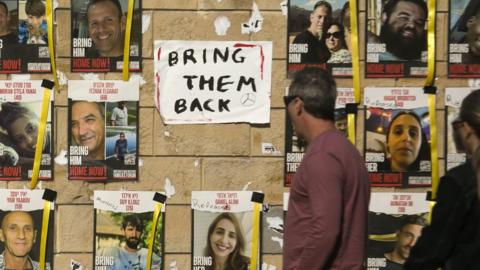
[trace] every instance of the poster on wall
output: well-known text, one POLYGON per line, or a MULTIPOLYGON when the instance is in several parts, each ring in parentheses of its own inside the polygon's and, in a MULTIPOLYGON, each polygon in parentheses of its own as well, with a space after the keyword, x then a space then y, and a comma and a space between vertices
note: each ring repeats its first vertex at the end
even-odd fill
MULTIPOLYGON (((233 269, 248 269, 250 264, 253 236, 253 204, 251 201, 252 195, 252 191, 193 191, 191 204, 192 208, 192 269, 215 269, 222 263, 227 260, 235 266, 233 269)), ((257 261, 257 269, 262 264, 257 261)), ((261 235, 261 226, 260 224, 259 232, 261 235)))
POLYGON ((335 77, 352 77, 352 57, 350 51, 350 44, 351 34, 349 0, 312 1, 306 0, 289 0, 288 13, 287 55, 288 61, 287 67, 288 77, 292 77, 293 73, 308 67, 316 67, 327 69, 335 77))
MULTIPOLYGON (((42 198, 44 194, 44 190, 11 189, 0 189, 0 224, 2 224, 2 228, 0 228, 0 269, 14 269, 18 265, 23 265, 24 269, 39 269, 41 235, 44 228, 42 223, 44 203, 42 198), (13 230, 23 232, 22 236, 18 236, 13 230), (13 260, 14 258, 16 264, 14 266, 13 260)), ((49 270, 53 269, 53 261, 54 217, 54 208, 52 203, 49 218, 45 257, 45 269, 49 270)))
POLYGON ((425 1, 397 1, 375 0, 367 0, 366 28, 366 62, 365 73, 367 78, 390 78, 413 77, 422 77, 426 76, 427 70, 427 28, 428 8, 425 1))
POLYGON ((155 69, 155 85, 154 96, 155 102, 165 124, 199 124, 245 122, 255 124, 264 124, 270 122, 271 73, 272 55, 272 42, 259 41, 155 41, 154 61, 155 69))
POLYGON ((50 61, 50 56, 48 46, 48 40, 47 23, 45 18, 46 12, 45 2, 37 0, 2 0, 0 7, 0 14, 1 18, 0 23, 0 74, 21 73, 47 73, 51 72, 50 61))
MULTIPOLYGON (((42 103, 44 92, 41 81, 0 81, 0 180, 27 180, 31 178, 33 167, 36 146, 40 125, 40 118, 42 110, 42 103)), ((51 90, 51 100, 48 112, 47 121, 45 128, 45 134, 39 174, 39 180, 53 180, 53 162, 52 158, 53 150, 53 110, 54 94, 51 90)))
MULTIPOLYGON (((72 72, 121 72, 123 68, 123 60, 128 8, 128 0, 104 1, 82 0, 72 1, 71 13, 71 68, 72 72)), ((142 33, 141 0, 134 1, 131 31, 130 34, 129 61, 129 70, 139 72, 142 66, 142 33)))
POLYGON ((135 180, 138 176, 138 118, 139 84, 138 80, 122 81, 97 81, 69 80, 68 84, 69 112, 69 121, 68 140, 69 144, 68 159, 68 176, 70 180, 135 180))
POLYGON ((385 193, 375 192, 371 194, 369 213, 369 235, 367 255, 367 270, 376 270, 403 269, 403 263, 400 258, 408 258, 411 249, 421 235, 421 231, 427 224, 427 218, 429 211, 429 203, 426 199, 426 193, 385 193))
MULTIPOLYGON (((285 150, 284 179, 284 187, 290 187, 291 185, 296 171, 304 155, 306 143, 301 139, 298 138, 295 133, 287 111, 286 110, 285 139, 285 150)), ((337 94, 335 114, 335 125, 337 129, 343 132, 347 135, 347 115, 345 109, 345 105, 349 103, 354 103, 354 94, 352 88, 337 88, 337 94)))
POLYGON ((262 245, 262 254, 282 254, 283 250, 283 244, 284 222, 284 211, 282 205, 269 205, 262 215, 263 234, 262 245))
POLYGON ((430 186, 431 180, 430 123, 428 111, 428 95, 423 93, 423 89, 419 88, 365 88, 364 105, 366 106, 365 113, 365 159, 371 185, 375 187, 413 187, 430 186))
POLYGON ((479 36, 478 29, 480 26, 477 15, 480 11, 480 2, 476 0, 449 0, 449 9, 448 64, 448 76, 451 78, 476 78, 480 77, 480 44, 477 40, 479 36))
POLYGON ((163 208, 159 216, 155 230, 151 229, 154 225, 153 219, 155 207, 157 202, 153 199, 156 192, 140 191, 94 191, 94 245, 95 249, 94 258, 94 269, 104 269, 108 270, 127 269, 143 269, 147 270, 146 265, 148 254, 149 241, 152 237, 152 231, 154 239, 150 270, 158 270, 162 269, 164 249, 164 221, 165 217, 163 208))
POLYGON ((445 136, 446 140, 445 147, 446 158, 445 162, 446 162, 445 167, 447 171, 453 168, 466 162, 466 158, 467 158, 465 150, 460 142, 460 138, 454 137, 454 129, 459 128, 462 122, 458 122, 458 119, 460 107, 463 100, 470 92, 477 88, 446 88, 445 91, 446 120, 445 129, 445 136))

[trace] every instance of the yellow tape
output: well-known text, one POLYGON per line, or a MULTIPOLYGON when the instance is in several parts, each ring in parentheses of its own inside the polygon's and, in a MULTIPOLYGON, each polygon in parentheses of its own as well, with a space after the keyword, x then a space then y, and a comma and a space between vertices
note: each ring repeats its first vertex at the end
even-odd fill
POLYGON ((38 135, 36 144, 32 174, 30 185, 30 189, 34 189, 36 187, 38 180, 40 167, 42 156, 46 125, 47 121, 47 117, 49 112, 50 98, 50 90, 44 87, 44 92, 42 104, 42 108, 39 125, 38 131, 38 135))
POLYGON ((262 204, 254 202, 253 217, 253 221, 252 244, 251 253, 250 270, 255 270, 257 269, 257 265, 259 249, 259 240, 260 218, 260 212, 262 204))
POLYGON ((151 269, 151 265, 153 250, 153 248, 155 240, 156 228, 157 228, 158 220, 162 207, 163 209, 163 204, 161 203, 156 203, 152 221, 152 226, 149 237, 148 244, 148 254, 146 264, 146 270, 150 270, 151 269))
POLYGON ((57 77, 57 73, 56 69, 55 58, 54 44, 53 37, 53 9, 52 0, 47 0, 46 3, 46 13, 48 41, 48 45, 50 57, 51 68, 54 79, 54 83, 57 90, 60 89, 57 77))
POLYGON ((126 25, 125 36, 124 46, 123 61, 123 71, 122 73, 123 81, 128 81, 129 79, 129 65, 130 47, 131 31, 132 25, 132 21, 134 5, 134 0, 129 0, 128 3, 128 8, 126 25))
POLYGON ((374 235, 369 235, 368 238, 372 240, 379 241, 389 242, 394 241, 396 240, 397 234, 395 233, 391 233, 393 234, 374 235))
POLYGON ((357 144, 356 143, 356 139, 355 120, 355 114, 347 114, 347 120, 348 138, 353 145, 357 144))
POLYGON ((42 227, 40 245, 39 267, 40 270, 45 270, 46 268, 46 257, 47 239, 48 235, 49 223, 50 212, 51 202, 45 200, 44 205, 42 223, 42 227))
POLYGON ((436 199, 436 193, 438 188, 439 180, 439 170, 437 146, 437 136, 436 113, 436 94, 429 94, 428 98, 429 108, 430 130, 430 136, 431 158, 431 173, 432 199, 436 199))
POLYGON ((360 103, 360 72, 359 49, 358 27, 357 12, 357 0, 349 0, 350 14, 351 41, 350 45, 352 58, 352 75, 355 103, 360 103))
POLYGON ((431 86, 434 84, 435 68, 435 15, 436 9, 435 5, 437 0, 428 0, 428 16, 427 31, 428 29, 427 36, 428 45, 427 64, 427 77, 425 83, 426 86, 431 86))
POLYGON ((427 218, 427 222, 430 224, 431 223, 432 211, 436 203, 435 201, 430 201, 429 204, 429 214, 427 218))

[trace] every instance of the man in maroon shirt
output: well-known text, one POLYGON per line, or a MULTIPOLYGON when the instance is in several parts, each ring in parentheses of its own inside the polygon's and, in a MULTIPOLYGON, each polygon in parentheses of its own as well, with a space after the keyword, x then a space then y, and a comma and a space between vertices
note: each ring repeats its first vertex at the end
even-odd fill
POLYGON ((289 95, 284 97, 285 105, 297 135, 308 143, 308 148, 297 171, 291 188, 285 227, 283 260, 284 270, 318 270, 322 269, 337 270, 347 270, 363 269, 367 236, 367 221, 369 198, 369 182, 363 159, 355 148, 347 139, 343 133, 335 129, 334 118, 336 95, 336 83, 326 71, 318 69, 306 69, 297 73, 289 89, 289 95))

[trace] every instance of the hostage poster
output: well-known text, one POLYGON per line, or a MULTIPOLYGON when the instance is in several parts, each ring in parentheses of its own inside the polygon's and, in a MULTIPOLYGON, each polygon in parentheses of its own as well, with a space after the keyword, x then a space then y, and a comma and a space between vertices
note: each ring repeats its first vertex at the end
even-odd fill
POLYGON ((477 88, 446 88, 445 91, 446 120, 445 127, 445 135, 446 141, 445 145, 446 161, 445 159, 446 165, 445 167, 447 171, 453 168, 466 162, 467 158, 465 150, 461 143, 460 139, 454 132, 462 123, 458 121, 459 112, 461 104, 464 98, 471 92, 477 88))
POLYGON ((72 72, 121 72, 123 68, 123 62, 125 35, 130 35, 129 59, 129 70, 139 72, 142 66, 142 33, 141 0, 135 0, 133 10, 131 33, 126 32, 128 6, 128 0, 103 1, 83 0, 72 1, 71 14, 71 68, 72 72))
MULTIPOLYGON (((0 223, 2 225, 0 229, 0 269, 18 269, 14 267, 19 264, 24 265, 25 269, 39 269, 41 236, 43 228, 43 222, 42 224, 44 203, 43 196, 45 190, 9 189, 0 189, 0 223)), ((48 232, 46 241, 45 270, 53 270, 53 260, 54 220, 54 206, 52 203, 49 217, 48 232)))
POLYGON ((255 124, 262 124, 269 123, 270 117, 272 42, 247 41, 155 41, 154 63, 155 67, 155 87, 154 96, 155 102, 165 124, 199 124, 245 122, 255 124))
POLYGON ((154 213, 156 202, 154 199, 155 192, 143 191, 94 191, 94 206, 95 212, 94 221, 94 270, 101 270, 135 269, 150 270, 158 270, 162 269, 164 248, 164 207, 159 215, 156 228, 152 231, 154 213), (153 237, 153 249, 150 269, 145 268, 148 255, 149 241, 153 237))
POLYGON ((423 93, 423 89, 419 88, 365 88, 364 105, 366 106, 365 113, 365 159, 371 185, 375 187, 411 187, 430 186, 431 180, 430 123, 428 109, 428 95, 423 93))
MULTIPOLYGON (((286 187, 290 187, 293 181, 294 176, 305 152, 306 144, 302 139, 297 137, 295 133, 287 111, 286 110, 285 139, 285 145, 284 186, 286 187)), ((354 103, 354 96, 352 88, 337 88, 337 96, 335 114, 335 125, 337 129, 343 132, 347 135, 347 115, 345 109, 345 105, 349 103, 354 103)))
POLYGON ((427 27, 428 9, 426 1, 398 1, 376 0, 367 0, 366 28, 366 59, 365 76, 368 78, 391 78, 414 77, 422 77, 426 76, 427 70, 427 27))
MULTIPOLYGON (((192 269, 199 270, 216 269, 216 266, 227 259, 236 266, 232 269, 239 270, 249 269, 251 254, 253 227, 253 204, 251 201, 252 195, 252 191, 194 191, 192 194, 192 236, 192 269)), ((259 250, 261 241, 258 238, 259 250)), ((262 264, 257 261, 257 267, 262 264)))
POLYGON ((135 180, 138 176, 138 114, 139 84, 138 80, 122 81, 92 81, 70 80, 68 85, 69 109, 69 128, 68 175, 70 180, 135 180))
MULTIPOLYGON (((31 179, 37 140, 40 127, 40 118, 42 110, 42 103, 44 92, 49 90, 45 90, 41 85, 42 81, 0 81, 0 180, 26 180, 31 179)), ((52 90, 51 95, 51 101, 49 106, 42 151, 39 175, 39 180, 53 180, 53 162, 52 158, 53 150, 53 108, 54 94, 52 90)))
POLYGON ((37 0, 2 0, 0 3, 0 74, 25 73, 47 73, 51 72, 50 61, 50 55, 48 45, 48 34, 46 16, 46 8, 45 1, 37 0))
POLYGON ((303 69, 307 67, 316 67, 327 69, 335 77, 352 77, 352 57, 350 52, 351 46, 351 34, 349 0, 310 1, 306 0, 289 0, 288 11, 288 31, 287 40, 288 52, 287 56, 288 60, 287 68, 289 78, 295 72, 303 69))
POLYGON ((375 192, 371 194, 369 213, 369 225, 368 232, 369 236, 367 254, 367 270, 388 270, 403 269, 403 262, 409 255, 411 249, 421 235, 423 229, 428 223, 427 219, 429 211, 429 203, 426 199, 426 193, 387 193, 375 192))

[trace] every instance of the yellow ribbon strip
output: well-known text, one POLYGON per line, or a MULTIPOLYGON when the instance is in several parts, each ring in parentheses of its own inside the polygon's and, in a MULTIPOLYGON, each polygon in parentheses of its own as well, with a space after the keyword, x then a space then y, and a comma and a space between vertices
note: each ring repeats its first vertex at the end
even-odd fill
POLYGON ((379 241, 384 241, 386 242, 395 241, 397 235, 396 233, 392 233, 392 234, 373 235, 369 235, 368 238, 372 240, 379 241))
POLYGON ((262 205, 263 204, 259 203, 254 202, 253 217, 253 222, 252 243, 252 251, 250 263, 250 270, 255 270, 257 269, 257 265, 259 249, 259 241, 260 219, 260 213, 262 205))
POLYGON ((435 199, 438 187, 439 181, 439 166, 438 162, 437 141, 436 108, 436 94, 429 94, 428 98, 429 108, 430 130, 430 136, 431 158, 431 177, 432 195, 431 199, 435 199))
POLYGON ((163 209, 163 204, 157 202, 155 206, 155 208, 152 221, 152 226, 148 242, 148 254, 146 264, 146 270, 150 270, 151 268, 152 256, 153 252, 153 248, 155 240, 156 228, 157 228, 158 220, 162 207, 163 209))
POLYGON ((40 270, 45 270, 46 268, 46 251, 48 232, 49 226, 49 222, 51 203, 50 201, 45 200, 44 205, 42 223, 41 239, 40 246, 39 267, 40 270))
POLYGON ((435 201, 430 201, 429 204, 429 213, 427 218, 427 222, 430 224, 431 223, 432 211, 436 203, 435 201))
POLYGON ((42 103, 42 108, 39 125, 38 131, 38 135, 36 145, 34 159, 32 174, 30 185, 30 189, 36 188, 38 180, 40 167, 42 156, 44 140, 48 113, 49 113, 50 97, 50 91, 48 88, 44 88, 44 93, 42 103))
POLYGON ((351 113, 347 114, 347 120, 348 138, 353 145, 355 145, 356 141, 355 126, 355 115, 356 114, 351 113))
POLYGON ((128 8, 126 25, 125 36, 124 46, 123 61, 123 71, 122 73, 123 81, 128 81, 129 79, 129 65, 130 47, 131 33, 134 4, 134 0, 129 0, 128 3, 128 8))
POLYGON ((46 13, 48 41, 49 52, 50 58, 51 68, 54 79, 54 83, 57 90, 60 89, 57 77, 57 73, 56 69, 55 58, 54 44, 53 37, 53 7, 52 0, 47 0, 46 3, 46 13))
POLYGON ((352 58, 352 75, 353 85, 354 91, 355 103, 360 103, 360 72, 359 49, 358 27, 357 12, 357 0, 349 0, 350 14, 351 43, 350 45, 352 58))
POLYGON ((434 82, 435 68, 435 20, 436 4, 436 0, 428 0, 428 16, 427 31, 428 29, 427 36, 428 43, 427 66, 427 77, 425 83, 426 86, 433 86, 434 82))

